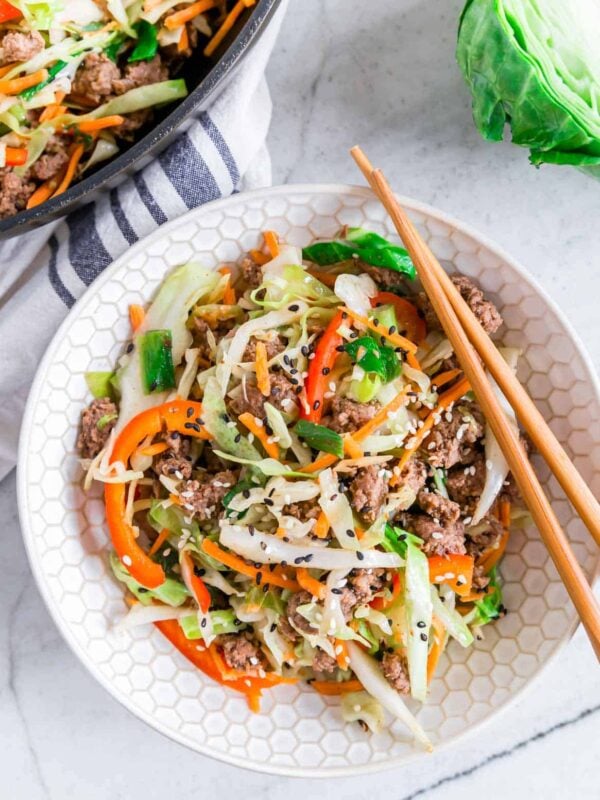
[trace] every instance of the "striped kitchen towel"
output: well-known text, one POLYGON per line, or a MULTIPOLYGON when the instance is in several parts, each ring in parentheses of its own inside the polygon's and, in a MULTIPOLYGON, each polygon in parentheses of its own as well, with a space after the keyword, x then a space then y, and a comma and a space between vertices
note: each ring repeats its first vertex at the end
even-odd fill
POLYGON ((20 422, 31 382, 42 354, 68 310, 98 275, 131 245, 163 223, 207 202, 228 195, 237 190, 269 185, 271 178, 270 160, 265 143, 271 116, 271 100, 263 74, 285 11, 284 2, 267 29, 244 61, 234 78, 209 109, 143 170, 96 201, 76 211, 65 219, 0 244, 0 480, 15 465, 20 422))

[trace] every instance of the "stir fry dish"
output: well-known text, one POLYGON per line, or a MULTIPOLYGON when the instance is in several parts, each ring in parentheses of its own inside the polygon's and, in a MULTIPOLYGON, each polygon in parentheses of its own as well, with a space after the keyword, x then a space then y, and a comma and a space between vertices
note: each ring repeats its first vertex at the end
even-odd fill
POLYGON ((40 0, 0 0, 0 220, 34 207, 62 193, 90 169, 116 155, 129 142, 152 120, 154 109, 187 96, 186 81, 176 77, 187 60, 197 52, 211 59, 245 8, 253 6, 257 0, 197 0, 191 3, 178 0, 40 0))
MULTIPOLYGON (((212 271, 195 262, 181 266, 166 277, 149 308, 130 306, 132 336, 114 371, 87 373, 94 401, 83 411, 78 446, 88 488, 94 480, 103 482, 114 575, 122 584, 131 608, 119 628, 152 623, 198 668, 227 688, 244 694, 255 711, 264 689, 303 680, 323 695, 339 695, 343 717, 378 732, 386 712, 404 722, 419 743, 430 745, 406 698, 424 702, 440 657, 450 641, 469 649, 486 625, 505 613, 497 566, 506 548, 510 527, 526 518, 508 466, 428 300, 415 284, 415 269, 406 251, 373 232, 347 227, 332 241, 317 241, 302 250, 279 241, 272 231, 240 262, 212 271)), ((499 311, 466 276, 451 278, 488 334, 503 325, 499 311)), ((500 347, 503 357, 515 370, 519 350, 500 347)), ((517 424, 509 405, 501 398, 512 426, 517 424)))

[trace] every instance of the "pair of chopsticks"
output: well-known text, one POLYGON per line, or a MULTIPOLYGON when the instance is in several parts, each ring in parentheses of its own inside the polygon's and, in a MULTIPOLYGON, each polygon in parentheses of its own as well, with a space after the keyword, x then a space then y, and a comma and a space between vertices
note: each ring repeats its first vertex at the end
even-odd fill
POLYGON ((448 276, 398 202, 381 170, 375 169, 358 146, 349 151, 374 192, 389 214, 403 243, 410 255, 422 284, 508 463, 525 502, 584 626, 597 656, 600 661, 600 608, 527 456, 516 434, 509 424, 485 372, 486 367, 513 408, 518 419, 549 466, 596 542, 600 546, 600 505, 518 380, 504 360, 448 276))

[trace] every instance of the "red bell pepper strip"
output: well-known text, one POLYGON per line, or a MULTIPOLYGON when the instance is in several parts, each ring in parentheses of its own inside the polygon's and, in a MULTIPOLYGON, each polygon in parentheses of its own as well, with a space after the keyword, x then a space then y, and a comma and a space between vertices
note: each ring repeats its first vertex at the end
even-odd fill
POLYGON ((380 292, 371 299, 371 305, 375 307, 379 305, 392 305, 395 311, 396 317, 399 327, 399 332, 404 332, 406 337, 417 344, 419 344, 425 339, 427 332, 425 321, 421 318, 416 307, 409 301, 390 292, 380 292))
MULTIPOLYGON (((123 428, 114 445, 110 463, 120 461, 126 466, 132 454, 146 437, 159 434, 164 428, 197 438, 211 438, 202 423, 201 416, 202 407, 200 403, 181 400, 175 400, 149 409, 138 414, 123 428)), ((137 543, 135 533, 131 525, 125 520, 126 484, 105 484, 105 502, 106 514, 112 542, 119 558, 127 568, 132 577, 145 587, 151 589, 164 583, 165 575, 161 566, 153 561, 137 543)))
POLYGON ((228 669, 222 659, 214 642, 208 647, 198 644, 198 640, 191 640, 187 639, 177 620, 167 620, 154 623, 164 636, 192 663, 199 669, 214 680, 223 685, 245 695, 251 710, 259 711, 260 698, 262 690, 283 683, 295 683, 296 679, 289 679, 267 672, 263 678, 228 669))
POLYGON ((448 585, 460 596, 467 596, 471 593, 474 565, 473 556, 451 553, 446 556, 432 556, 428 558, 429 568, 429 574, 431 583, 437 584, 444 583, 448 585))
POLYGON ((308 374, 305 383, 305 393, 308 406, 308 412, 302 407, 300 413, 300 418, 319 424, 323 411, 324 395, 330 380, 328 376, 339 354, 338 349, 343 343, 343 339, 337 332, 343 321, 343 311, 338 311, 325 330, 316 347, 314 357, 310 363, 308 374))
POLYGON ((0 0, 0 23, 2 23, 18 19, 22 17, 22 14, 20 10, 5 0, 0 0))

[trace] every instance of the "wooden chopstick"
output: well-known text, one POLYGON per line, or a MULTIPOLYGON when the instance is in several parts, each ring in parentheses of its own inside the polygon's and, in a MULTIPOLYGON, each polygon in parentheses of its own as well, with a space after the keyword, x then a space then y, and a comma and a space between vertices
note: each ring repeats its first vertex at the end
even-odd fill
MULTIPOLYGON (((470 340, 516 413, 521 424, 548 465, 596 542, 600 547, 600 504, 597 500, 524 388, 483 329, 439 262, 434 257, 431 269, 442 286, 470 340)), ((371 179, 372 166, 360 148, 354 148, 351 152, 361 170, 371 185, 375 189, 374 183, 371 179)))
POLYGON ((595 652, 600 661, 600 608, 564 533, 545 495, 518 437, 509 424, 489 382, 477 353, 461 324, 452 303, 445 292, 445 284, 437 279, 438 271, 443 269, 399 204, 380 170, 374 170, 360 149, 354 147, 351 153, 391 217, 398 232, 414 263, 419 277, 446 334, 477 397, 479 403, 505 456, 526 504, 587 632, 595 652))

